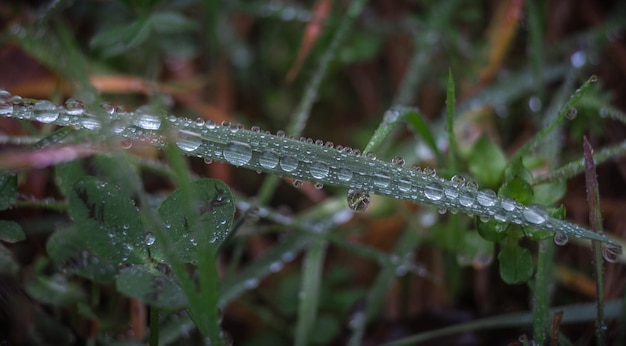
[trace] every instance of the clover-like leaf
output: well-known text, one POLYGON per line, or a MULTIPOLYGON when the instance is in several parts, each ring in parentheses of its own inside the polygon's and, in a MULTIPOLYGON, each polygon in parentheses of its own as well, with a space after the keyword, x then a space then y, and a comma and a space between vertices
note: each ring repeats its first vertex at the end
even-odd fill
POLYGON ((118 291, 125 295, 139 299, 150 305, 163 309, 176 310, 184 307, 187 303, 185 296, 182 290, 174 280, 154 268, 139 265, 126 268, 121 270, 117 279, 116 284, 118 291))
POLYGON ((83 242, 95 255, 115 263, 123 263, 132 264, 145 262, 148 258, 147 248, 145 244, 146 235, 138 212, 127 191, 121 189, 116 185, 99 180, 93 177, 85 177, 74 185, 68 198, 70 213, 76 223, 79 235, 83 242))
POLYGON ((509 244, 502 249, 498 255, 499 267, 500 275, 504 282, 508 284, 516 284, 525 282, 531 278, 534 270, 533 265, 533 259, 529 250, 516 244, 509 244))
MULTIPOLYGON (((202 179, 192 183, 189 188, 191 201, 185 200, 185 193, 180 189, 172 193, 167 199, 163 201, 158 211, 173 242, 178 256, 185 262, 191 262, 197 260, 198 243, 203 242, 209 242, 218 248, 228 236, 234 215, 233 197, 227 185, 220 181, 212 179, 202 179)), ((153 258, 159 260, 163 258, 160 247, 156 245, 151 253, 153 258)))
POLYGON ((118 271, 116 264, 106 260, 94 254, 83 242, 80 236, 74 228, 64 229, 53 233, 48 240, 46 247, 49 255, 53 262, 68 273, 72 273, 98 283, 108 283, 113 282, 118 271))
POLYGON ((10 208, 16 200, 17 194, 17 176, 12 173, 6 173, 4 174, 0 174, 0 210, 4 210, 10 208))
POLYGON ((26 237, 21 227, 18 223, 12 221, 8 221, 0 220, 0 240, 6 242, 13 243, 21 241, 25 239, 26 237))
POLYGON ((494 143, 486 136, 481 136, 474 145, 470 154, 468 162, 470 172, 480 184, 480 185, 492 188, 497 186, 500 182, 506 165, 506 158, 501 148, 494 143))

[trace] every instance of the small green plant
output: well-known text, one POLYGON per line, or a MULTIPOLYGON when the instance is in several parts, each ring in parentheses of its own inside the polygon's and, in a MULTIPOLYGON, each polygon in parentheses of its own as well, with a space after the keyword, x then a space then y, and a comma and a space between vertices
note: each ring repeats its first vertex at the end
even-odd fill
MULTIPOLYGON (((41 20, 54 34, 52 43, 45 43, 33 27, 16 27, 8 37, 80 87, 73 97, 61 104, 52 99, 32 99, 0 90, 0 116, 29 131, 30 137, 10 135, 4 141, 19 148, 0 152, 0 211, 32 206, 62 212, 56 228, 45 239, 46 254, 34 268, 33 279, 24 281, 25 294, 58 310, 68 307, 84 318, 100 325, 101 331, 81 336, 61 327, 55 335, 59 343, 100 343, 123 342, 119 325, 101 316, 103 292, 112 288, 111 300, 125 298, 148 306, 147 331, 135 339, 136 343, 167 344, 177 341, 227 345, 239 336, 222 322, 226 311, 235 304, 247 305, 279 334, 257 333, 246 342, 253 344, 282 344, 284 334, 296 345, 331 343, 341 337, 349 345, 362 345, 369 327, 382 315, 384 297, 397 280, 409 273, 428 277, 427 270, 415 262, 414 253, 428 242, 441 251, 451 269, 445 279, 451 292, 459 288, 460 267, 487 268, 497 258, 499 278, 508 285, 527 283, 532 292, 531 311, 478 320, 438 330, 417 332, 388 345, 405 345, 462 331, 532 325, 532 341, 538 344, 566 340, 552 321, 550 287, 554 269, 555 244, 562 246, 570 240, 592 240, 597 308, 572 305, 561 308, 567 319, 595 320, 597 344, 606 342, 606 318, 618 316, 619 301, 604 302, 603 264, 620 262, 622 240, 603 233, 594 165, 625 153, 623 143, 594 153, 585 138, 584 157, 565 165, 547 160, 560 148, 555 140, 567 119, 574 119, 581 107, 601 108, 597 76, 593 75, 572 91, 582 72, 558 66, 542 66, 543 60, 532 61, 534 71, 523 71, 470 97, 470 102, 457 102, 455 77, 448 68, 442 122, 431 124, 418 108, 408 106, 431 56, 432 35, 447 35, 451 19, 462 5, 456 0, 430 6, 437 19, 418 19, 427 34, 415 36, 416 51, 392 106, 388 108, 362 151, 323 138, 313 139, 302 135, 323 82, 336 59, 364 59, 381 48, 367 39, 349 36, 367 1, 356 0, 328 15, 332 1, 321 0, 311 12, 295 5, 282 7, 272 3, 260 7, 237 3, 234 10, 204 4, 151 1, 134 4, 124 1, 108 3, 120 14, 114 23, 103 23, 89 41, 90 48, 103 62, 115 57, 139 69, 135 48, 152 55, 142 73, 153 77, 160 61, 174 47, 189 54, 196 49, 188 40, 201 29, 190 13, 198 5, 212 22, 203 33, 212 48, 227 47, 239 59, 247 48, 241 41, 222 41, 223 11, 241 11, 256 16, 309 22, 325 13, 324 48, 310 53, 317 63, 286 129, 271 132, 255 125, 247 127, 235 121, 185 118, 168 107, 167 98, 156 92, 151 103, 134 107, 112 104, 98 96, 89 83, 86 58, 54 5, 43 12, 41 20), (509 155, 485 132, 467 144, 458 130, 473 112, 469 103, 507 104, 538 85, 544 86, 560 77, 566 79, 546 111, 547 117, 540 130, 509 155), (417 210, 395 203, 408 224, 387 251, 348 240, 351 235, 342 225, 357 212, 389 214, 377 201, 375 195, 428 206, 417 210), (232 191, 224 181, 197 177, 183 154, 207 165, 216 162, 267 174, 256 199, 232 191), (296 188, 307 182, 334 195, 294 216, 285 216, 269 204, 281 177, 290 179, 296 188), (565 208, 559 203, 567 191, 566 179, 584 171, 592 216, 591 230, 565 219, 565 208), (380 269, 367 287, 350 288, 350 270, 326 271, 325 264, 335 246, 377 264, 380 269), (20 199, 18 182, 28 170, 51 167, 60 200, 26 203, 20 199), (246 261, 246 240, 267 230, 259 218, 271 225, 268 232, 285 233, 254 260, 246 261), (276 273, 276 295, 258 298, 271 301, 271 307, 241 298, 276 273), (145 145, 162 149, 164 160, 145 160, 128 152, 145 145), (177 188, 164 194, 147 187, 153 175, 177 188), (425 147, 433 158, 428 164, 409 154, 415 146, 425 147), (301 261, 301 274, 287 275, 286 264, 301 261), (398 139, 398 132, 406 127, 418 134, 407 140, 398 139), (64 53, 59 60, 52 59, 56 49, 64 53), (348 321, 343 332, 341 319, 348 321)), ((18 221, 0 221, 0 241, 17 245, 32 236, 18 221)), ((10 247, 0 245, 2 272, 14 279, 22 269, 10 247)), ((55 322, 48 322, 29 342, 47 342, 55 322)), ((625 115, 615 108, 604 108, 604 115, 623 120, 625 115)), ((473 5, 467 5, 466 20, 472 22, 473 5)), ((529 17, 536 20, 539 15, 530 4, 529 17)), ((480 80, 492 78, 486 69, 480 80)))

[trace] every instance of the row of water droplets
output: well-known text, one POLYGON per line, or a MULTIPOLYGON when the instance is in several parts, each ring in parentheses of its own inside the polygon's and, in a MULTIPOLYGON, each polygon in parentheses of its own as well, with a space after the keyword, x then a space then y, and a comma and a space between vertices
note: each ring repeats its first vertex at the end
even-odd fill
MULTIPOLYGON (((536 205, 523 205, 511 199, 498 197, 494 191, 488 189, 480 190, 475 182, 466 180, 460 176, 455 176, 448 180, 439 177, 434 169, 417 167, 405 168, 405 160, 398 156, 387 162, 377 159, 373 153, 362 153, 358 150, 324 141, 302 137, 298 139, 287 137, 282 130, 272 134, 256 126, 246 129, 241 125, 227 121, 217 124, 211 120, 194 120, 174 117, 155 107, 148 105, 140 107, 133 113, 106 103, 100 105, 108 116, 105 120, 111 123, 114 134, 133 140, 146 141, 155 145, 165 145, 165 133, 173 133, 176 144, 187 155, 202 157, 208 164, 214 160, 229 163, 235 166, 293 178, 297 187, 304 181, 312 181, 316 188, 321 188, 326 184, 350 188, 347 197, 349 207, 355 211, 365 210, 370 202, 370 193, 439 206, 441 212, 461 212, 479 216, 485 221, 490 219, 549 230, 556 232, 555 242, 565 244, 567 234, 583 238, 586 229, 564 221, 551 218, 543 207, 536 205)), ((59 107, 48 101, 25 101, 4 91, 0 91, 0 115, 82 128, 89 130, 100 130, 103 118, 87 111, 83 104, 73 99, 68 100, 64 107, 59 107)), ((609 259, 615 261, 621 252, 621 248, 610 243, 606 246, 609 259)), ((604 235, 597 234, 594 239, 611 243, 604 235)))

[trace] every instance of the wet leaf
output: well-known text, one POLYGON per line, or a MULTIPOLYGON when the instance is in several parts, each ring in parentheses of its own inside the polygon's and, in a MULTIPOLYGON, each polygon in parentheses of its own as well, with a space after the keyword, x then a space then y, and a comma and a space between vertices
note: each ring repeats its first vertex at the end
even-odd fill
POLYGON ((498 255, 500 275, 504 282, 508 284, 517 284, 525 282, 531 278, 534 270, 533 265, 533 259, 529 250, 515 244, 511 245, 509 244, 502 249, 498 255))
POLYGON ((8 221, 0 220, 0 241, 4 241, 10 243, 15 243, 24 240, 26 237, 21 227, 18 223, 12 221, 8 221))
POLYGON ((51 277, 47 277, 39 276, 32 280, 26 283, 25 287, 27 293, 38 301, 53 305, 54 306, 66 306, 75 303, 84 299, 85 295, 81 288, 76 284, 68 282, 64 276, 59 275, 51 277))
POLYGON ((553 205, 562 199, 565 194, 567 190, 567 184, 565 180, 563 180, 534 186, 534 190, 535 202, 544 205, 553 205))
POLYGON ((128 296, 139 299, 150 305, 163 309, 176 310, 184 307, 187 303, 186 299, 181 289, 175 281, 164 274, 153 268, 142 266, 133 266, 121 270, 117 279, 116 284, 118 291, 128 296))
MULTIPOLYGON (((197 260, 198 243, 203 242, 208 242, 219 248, 228 235, 234 215, 233 197, 227 185, 220 181, 212 179, 204 179, 193 182, 189 188, 192 200, 187 202, 184 198, 184 192, 179 189, 170 195, 161 205, 158 211, 174 244, 177 253, 184 262, 191 262, 197 260), (189 210, 190 205, 193 209, 189 210)), ((157 244, 152 252, 152 257, 158 260, 163 259, 160 248, 157 244)))
POLYGON ((509 224, 501 222, 491 219, 487 222, 483 222, 477 216, 476 220, 476 224, 478 232, 483 239, 490 241, 495 242, 503 240, 507 235, 506 231, 509 225, 509 224))
POLYGON ((513 199, 520 203, 525 204, 529 204, 533 202, 534 195, 532 186, 526 181, 518 176, 516 176, 511 179, 506 181, 498 190, 498 195, 508 197, 513 199))
POLYGON ((0 175, 0 210, 4 210, 9 208, 15 203, 17 194, 17 176, 12 173, 6 173, 0 175))
POLYGON ((66 229, 54 232, 47 242, 46 248, 49 255, 53 262, 59 267, 69 273, 77 275, 98 283, 108 283, 113 282, 118 271, 117 265, 98 256, 87 249, 80 236, 75 229, 66 229))
POLYGON ((112 56, 122 53, 138 46, 143 43, 149 38, 151 30, 150 22, 146 18, 142 18, 130 23, 114 27, 97 34, 91 39, 90 44, 91 48, 101 49, 105 56, 112 56))
POLYGON ((19 265, 18 264, 13 257, 11 251, 2 244, 0 244, 0 273, 5 274, 16 274, 19 269, 19 265))
POLYGON ((506 165, 506 158, 501 148, 491 141, 487 136, 483 135, 474 145, 470 154, 468 163, 470 172, 480 185, 490 188, 493 188, 499 185, 506 165))
POLYGON ((145 243, 145 232, 137 210, 134 204, 126 191, 111 183, 105 182, 93 177, 85 177, 74 185, 68 198, 70 213, 76 223, 80 237, 85 244, 95 255, 115 263, 142 263, 148 259, 147 250, 145 243))

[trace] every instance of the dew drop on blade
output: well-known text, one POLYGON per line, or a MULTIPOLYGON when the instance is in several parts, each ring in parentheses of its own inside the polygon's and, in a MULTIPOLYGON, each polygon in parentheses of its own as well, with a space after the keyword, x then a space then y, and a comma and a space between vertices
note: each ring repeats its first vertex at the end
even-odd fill
POLYGON ((84 107, 83 103, 73 98, 69 98, 65 103, 65 108, 67 113, 71 115, 82 115, 84 112, 84 107))
POLYGON ((427 184, 424 190, 424 195, 429 199, 435 201, 440 200, 443 196, 443 189, 440 183, 436 182, 432 182, 428 184, 427 184))
POLYGON ((297 169, 298 165, 298 161, 295 157, 291 156, 285 156, 280 159, 280 166, 283 170, 287 172, 291 172, 297 169))
POLYGON ((252 151, 249 145, 245 143, 234 141, 230 141, 232 142, 227 143, 226 147, 223 152, 223 155, 226 161, 236 166, 241 166, 246 164, 251 161, 252 155, 252 151))
POLYGON ((603 257, 606 261, 611 263, 615 263, 618 261, 622 254, 622 249, 620 246, 612 244, 603 243, 602 246, 602 251, 603 257))
POLYGON ((145 105, 136 109, 133 122, 138 127, 148 130, 157 130, 160 128, 162 119, 165 115, 165 111, 154 106, 150 105, 145 105))
POLYGON ((549 217, 546 211, 543 207, 536 205, 531 205, 524 208, 522 214, 525 220, 532 224, 541 224, 545 222, 549 217))
POLYGON ((347 203, 349 208, 355 212, 361 212, 365 211, 371 202, 371 198, 369 194, 357 191, 350 189, 347 194, 347 203))
POLYGON ((196 150, 201 146, 202 140, 200 136, 196 133, 184 130, 179 130, 177 134, 176 145, 182 150, 186 152, 192 152, 196 150))
POLYGON ((341 181, 342 181, 346 182, 351 180, 353 176, 353 175, 352 171, 346 168, 340 168, 338 172, 337 173, 337 178, 341 181))
POLYGON ((148 246, 150 246, 154 244, 156 240, 156 237, 150 232, 148 232, 145 237, 145 244, 148 246))
POLYGON ((568 240, 568 235, 562 232, 556 232, 553 239, 555 244, 561 246, 566 245, 569 239, 568 240))
POLYGON ((43 100, 44 101, 39 101, 35 103, 33 110, 36 120, 45 123, 50 123, 56 120, 59 115, 59 111, 56 105, 49 101, 43 100))
POLYGON ((385 188, 390 185, 390 177, 387 175, 383 173, 378 173, 374 175, 374 179, 373 181, 374 185, 378 187, 385 188))
POLYGON ((296 179, 295 178, 292 182, 292 185, 296 188, 300 188, 303 184, 302 180, 296 179))
POLYGON ((311 175, 315 178, 318 179, 322 179, 328 176, 329 170, 329 166, 326 164, 322 162, 313 162, 310 166, 309 170, 311 175))
POLYGON ((264 168, 268 169, 272 169, 276 167, 278 165, 279 159, 278 155, 271 151, 267 150, 263 152, 262 152, 258 160, 259 164, 264 168))
POLYGON ((479 191, 476 198, 477 202, 481 205, 487 207, 495 206, 497 199, 495 192, 491 190, 487 189, 484 190, 480 191, 479 191))

